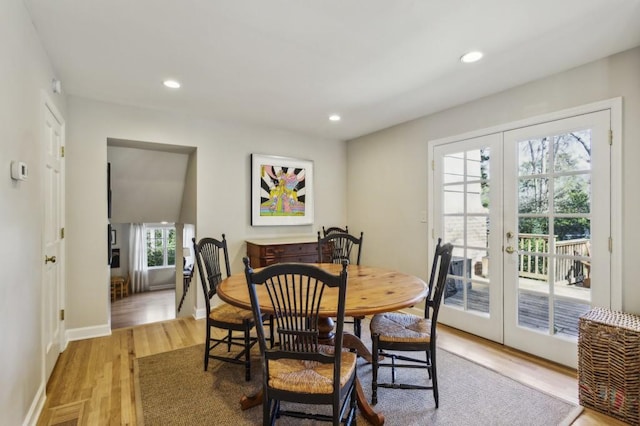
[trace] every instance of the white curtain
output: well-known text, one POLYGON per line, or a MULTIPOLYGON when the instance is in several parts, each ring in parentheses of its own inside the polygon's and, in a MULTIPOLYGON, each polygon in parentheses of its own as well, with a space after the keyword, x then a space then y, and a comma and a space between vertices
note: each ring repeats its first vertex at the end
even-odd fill
POLYGON ((144 292, 149 290, 146 243, 146 233, 144 224, 137 223, 135 224, 131 224, 131 228, 129 246, 129 264, 132 270, 131 281, 132 292, 137 293, 144 292))
MULTIPOLYGON (((183 247, 187 249, 189 253, 186 259, 186 266, 190 266, 194 267, 195 259, 193 251, 193 245, 192 238, 195 237, 195 226, 191 224, 185 224, 183 231, 183 247)), ((186 255, 186 251, 182 254, 186 255)))

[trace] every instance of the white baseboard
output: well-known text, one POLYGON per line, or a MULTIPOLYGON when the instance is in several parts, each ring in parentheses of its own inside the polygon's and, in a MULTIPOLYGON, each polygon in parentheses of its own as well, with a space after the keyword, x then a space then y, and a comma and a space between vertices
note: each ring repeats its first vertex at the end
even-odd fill
POLYGON ((150 285, 149 290, 150 291, 157 291, 162 290, 175 289, 177 284, 173 283, 167 283, 165 284, 158 284, 150 285))
POLYGON ((43 382, 40 386, 32 402, 28 412, 22 424, 24 426, 36 426, 41 413, 46 401, 46 384, 43 382))
POLYGON ((74 329, 66 329, 66 338, 67 342, 70 341, 82 340, 91 338, 98 337, 108 336, 112 334, 110 325, 106 324, 108 325, 103 325, 90 327, 86 327, 74 329))
POLYGON ((196 308, 194 317, 196 320, 205 318, 206 316, 206 308, 200 308, 202 309, 197 309, 196 308))

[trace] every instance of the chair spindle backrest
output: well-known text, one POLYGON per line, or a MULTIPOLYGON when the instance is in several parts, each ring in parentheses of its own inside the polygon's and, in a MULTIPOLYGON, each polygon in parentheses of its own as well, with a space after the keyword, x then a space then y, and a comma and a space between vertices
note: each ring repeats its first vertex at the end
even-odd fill
MULTIPOLYGON (((439 258, 437 254, 441 247, 441 243, 442 239, 438 237, 438 241, 436 246, 432 264, 430 276, 428 284, 428 292, 426 300, 431 300, 436 279, 435 278, 437 270, 438 262, 439 258)), ((425 304, 425 318, 429 318, 429 308, 428 304, 425 304)))
MULTIPOLYGON (((435 288, 432 294, 428 298, 425 303, 425 318, 431 318, 432 336, 435 336, 435 327, 437 322, 437 318, 445 288, 447 283, 447 278, 449 271, 449 267, 451 262, 453 247, 450 243, 445 244, 441 246, 439 241, 435 252, 431 275, 431 280, 436 280, 435 288)), ((430 281, 429 285, 431 288, 432 284, 430 281)))
POLYGON ((345 260, 352 264, 352 252, 355 246, 357 249, 356 260, 355 264, 360 265, 361 252, 363 240, 363 232, 361 232, 359 238, 347 233, 332 233, 322 238, 318 230, 318 255, 319 263, 341 263, 345 260), (325 256, 326 253, 331 253, 327 256, 325 256))
POLYGON ((348 226, 343 227, 345 228, 335 227, 330 227, 326 229, 323 225, 322 229, 323 233, 323 237, 325 237, 331 234, 336 233, 349 233, 348 230, 348 226))
POLYGON ((230 265, 226 237, 222 233, 222 240, 218 240, 214 238, 206 237, 197 242, 195 238, 192 238, 197 266, 200 274, 200 278, 205 296, 206 307, 208 312, 210 311, 210 299, 216 294, 217 286, 222 280, 230 275, 230 265), (226 271, 226 277, 222 276, 221 256, 224 260, 226 271))
POLYGON ((333 362, 334 356, 319 353, 318 349, 320 332, 319 323, 321 307, 337 313, 336 322, 335 353, 340 353, 342 346, 342 336, 344 320, 347 273, 346 262, 337 276, 310 264, 296 263, 281 263, 268 266, 257 272, 253 271, 249 264, 249 259, 244 257, 245 270, 261 353, 268 352, 267 358, 287 357, 308 359, 323 362, 333 362), (264 305, 267 299, 273 318, 275 331, 279 338, 280 348, 267 350, 264 330, 261 320, 260 302, 264 305), (325 296, 329 288, 337 288, 338 297, 325 298, 325 296), (258 300, 257 286, 263 286, 267 294, 261 293, 264 299, 258 300), (335 306, 327 306, 333 300, 335 306))

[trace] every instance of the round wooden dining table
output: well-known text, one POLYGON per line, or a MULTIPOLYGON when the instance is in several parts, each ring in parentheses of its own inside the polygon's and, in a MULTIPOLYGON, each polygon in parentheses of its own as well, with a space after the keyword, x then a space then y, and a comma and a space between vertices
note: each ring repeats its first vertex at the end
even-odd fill
MULTIPOLYGON (((421 278, 389 269, 358 265, 349 265, 347 269, 348 277, 345 310, 345 316, 358 316, 389 312, 412 306, 422 301, 427 296, 427 285, 421 278)), ((225 278, 217 287, 217 295, 224 301, 234 306, 251 310, 251 304, 245 275, 244 272, 225 278)), ((374 425, 384 425, 384 414, 375 412, 366 399, 361 384, 357 381, 356 386, 358 405, 364 417, 374 425)), ((359 355, 370 361, 371 353, 364 343, 353 334, 345 333, 343 337, 343 346, 357 350, 359 355)), ((240 406, 245 409, 261 404, 263 395, 243 396, 240 406)), ((331 318, 337 313, 321 305, 320 312, 327 321, 327 338, 331 339, 332 323, 331 318)), ((264 286, 257 286, 258 299, 266 303, 259 305, 264 312, 269 312, 271 308, 264 286)), ((337 289, 326 289, 322 299, 330 306, 336 306, 337 289)), ((333 274, 338 274, 342 268, 341 264, 314 264, 333 274)))

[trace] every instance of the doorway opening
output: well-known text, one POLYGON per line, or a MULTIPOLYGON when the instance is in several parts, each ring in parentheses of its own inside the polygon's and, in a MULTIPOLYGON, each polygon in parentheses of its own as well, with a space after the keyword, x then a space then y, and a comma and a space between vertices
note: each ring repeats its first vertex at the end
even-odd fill
MULTIPOLYGON (((108 189, 110 232, 110 266, 112 291, 108 293, 111 300, 111 325, 112 329, 173 319, 179 316, 193 315, 196 303, 186 303, 178 313, 178 303, 183 299, 185 266, 192 264, 187 234, 195 229, 196 190, 196 168, 197 154, 195 148, 125 140, 107 139, 107 157, 109 165, 109 185, 108 189)), ((188 299, 196 300, 192 294, 188 299)))

